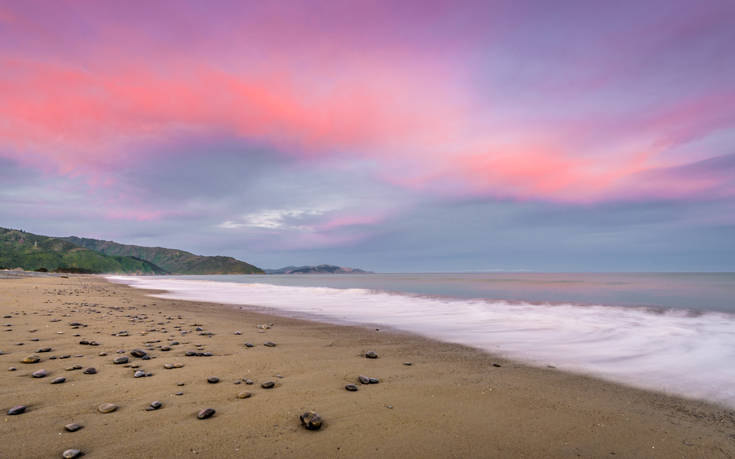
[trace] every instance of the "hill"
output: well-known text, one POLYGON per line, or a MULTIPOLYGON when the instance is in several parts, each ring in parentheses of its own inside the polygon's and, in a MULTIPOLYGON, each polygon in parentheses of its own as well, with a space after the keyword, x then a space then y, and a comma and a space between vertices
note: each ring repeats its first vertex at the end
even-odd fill
POLYGON ((19 267, 31 271, 38 271, 90 273, 125 273, 148 274, 165 274, 165 270, 145 260, 129 256, 110 256, 81 247, 62 239, 33 234, 18 230, 0 228, 0 268, 15 268, 19 267))
POLYGON ((219 256, 200 256, 181 250, 156 247, 148 247, 122 244, 111 241, 75 237, 61 238, 66 242, 110 256, 121 256, 132 257, 150 262, 171 274, 258 274, 263 272, 260 268, 231 257, 219 256))
POLYGON ((321 264, 316 266, 289 266, 277 269, 266 269, 265 274, 367 274, 371 272, 354 268, 342 267, 334 265, 321 264))

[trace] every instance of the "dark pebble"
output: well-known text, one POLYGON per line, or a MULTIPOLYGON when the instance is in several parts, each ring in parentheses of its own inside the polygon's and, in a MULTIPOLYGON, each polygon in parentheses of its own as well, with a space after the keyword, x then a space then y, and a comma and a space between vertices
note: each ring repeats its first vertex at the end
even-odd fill
POLYGON ((80 424, 75 423, 71 423, 64 426, 65 430, 66 430, 69 432, 75 432, 83 428, 84 427, 80 424))
POLYGON ((378 358, 378 354, 376 352, 372 351, 368 351, 365 355, 365 357, 370 359, 374 359, 378 358))
POLYGON ((264 343, 264 346, 269 347, 276 347, 276 344, 272 342, 269 341, 264 343))
POLYGON ((197 417, 197 418, 201 420, 209 418, 213 416, 216 412, 214 409, 210 408, 206 408, 198 412, 197 417))
POLYGON ((92 375, 97 373, 97 371, 95 368, 91 367, 86 369, 82 372, 85 374, 89 374, 92 375))
POLYGON ((208 379, 207 377, 207 382, 211 384, 215 384, 221 381, 220 380, 218 377, 209 377, 208 379))
POLYGON ((129 362, 129 358, 126 356, 119 356, 121 357, 116 357, 113 361, 114 364, 125 364, 129 362))
POLYGON ((162 406, 162 402, 158 401, 153 401, 146 409, 147 411, 151 411, 160 409, 163 405, 162 406))
POLYGON ((497 363, 493 363, 492 366, 495 367, 500 368, 501 366, 501 365, 497 363))
POLYGON ((254 344, 248 342, 244 344, 246 347, 250 348, 254 347, 254 344))
POLYGON ((20 405, 13 407, 6 413, 9 415, 19 415, 25 412, 26 410, 26 406, 20 405))
POLYGON ((358 387, 356 385, 352 384, 347 384, 345 387, 346 390, 349 391, 358 391, 358 387))
POLYGON ((275 387, 275 383, 272 381, 267 381, 263 383, 262 382, 261 387, 265 389, 269 389, 275 387))
POLYGON ((319 430, 322 426, 322 420, 320 416, 316 412, 312 411, 308 411, 299 416, 302 425, 308 430, 319 430))
POLYGON ((369 378, 369 383, 372 384, 378 384, 380 382, 378 378, 374 378, 373 377, 369 378))
POLYGON ((362 384, 370 384, 370 378, 365 376, 360 375, 359 377, 358 375, 358 381, 362 384))
POLYGON ((129 353, 134 357, 141 358, 147 356, 147 352, 144 351, 140 349, 135 349, 129 353))
POLYGON ((58 378, 54 378, 51 382, 51 384, 61 384, 65 382, 67 378, 63 377, 56 377, 58 378))

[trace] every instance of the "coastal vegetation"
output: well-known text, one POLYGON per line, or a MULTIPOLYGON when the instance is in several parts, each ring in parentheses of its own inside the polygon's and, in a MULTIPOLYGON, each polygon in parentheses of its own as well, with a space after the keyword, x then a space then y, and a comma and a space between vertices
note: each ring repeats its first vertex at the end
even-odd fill
POLYGON ((0 228, 0 268, 9 269, 21 268, 28 271, 82 273, 170 274, 242 274, 263 273, 259 268, 231 257, 215 256, 199 256, 180 250, 119 244, 114 242, 74 237, 60 238, 33 234, 19 229, 0 228))

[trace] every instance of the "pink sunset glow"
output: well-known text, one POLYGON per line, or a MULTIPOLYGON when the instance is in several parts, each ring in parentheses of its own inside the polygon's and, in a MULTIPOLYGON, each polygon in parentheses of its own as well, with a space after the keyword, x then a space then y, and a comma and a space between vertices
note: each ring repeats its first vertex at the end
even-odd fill
MULTIPOLYGON (((732 93, 721 94, 723 87, 685 99, 665 101, 638 116, 625 113, 638 106, 634 95, 616 118, 600 109, 598 118, 572 101, 568 112, 549 120, 540 115, 554 99, 538 100, 522 110, 491 99, 477 104, 478 91, 463 83, 473 78, 473 64, 456 65, 469 54, 494 49, 494 39, 478 36, 476 42, 458 44, 453 55, 451 44, 442 44, 441 53, 431 53, 411 40, 397 42, 341 40, 342 24, 325 18, 313 25, 301 17, 264 12, 274 23, 257 26, 248 23, 218 32, 216 39, 181 33, 176 50, 156 32, 134 22, 111 20, 95 3, 78 2, 80 13, 103 22, 93 24, 96 40, 85 40, 82 32, 63 28, 57 23, 38 23, 30 8, 12 5, 3 12, 3 34, 22 46, 3 46, 0 82, 0 155, 63 174, 82 174, 96 177, 96 184, 109 182, 118 166, 135 161, 143 166, 158 144, 178 135, 232 135, 273 145, 288 155, 320 158, 349 155, 375 159, 388 177, 396 164, 410 164, 411 174, 395 182, 432 190, 434 184, 452 180, 455 191, 528 199, 573 200, 614 198, 619 185, 642 171, 679 164, 679 159, 666 159, 666 149, 708 134, 733 122, 735 112, 732 93), (66 52, 52 53, 57 38, 71 42, 66 52), (24 46, 18 37, 32 30, 37 32, 36 40, 24 46), (226 53, 218 47, 219 42, 229 43, 226 53)), ((581 100, 593 94, 592 89, 582 87, 573 97, 581 100)), ((659 195, 680 195, 660 181, 659 195)), ((359 26, 370 33, 369 23, 359 26)))
MULTIPOLYGON (((692 202, 727 201, 735 197, 732 167, 735 118, 735 66, 731 56, 733 3, 712 1, 706 9, 684 2, 629 3, 621 7, 564 1, 550 17, 542 8, 515 2, 292 2, 217 2, 212 8, 195 2, 129 2, 114 4, 83 1, 7 2, 0 8, 0 161, 13 175, 42 177, 35 188, 79 204, 91 216, 123 226, 201 221, 202 230, 273 239, 263 245, 290 247, 346 247, 402 232, 404 216, 470 202, 578 210, 620 205, 634 208, 656 202, 685 206, 692 202)), ((26 182, 20 178, 7 192, 6 201, 16 203, 26 182)), ((434 218, 420 223, 441 235, 434 218)), ((48 204, 46 212, 58 212, 61 205, 48 204)))

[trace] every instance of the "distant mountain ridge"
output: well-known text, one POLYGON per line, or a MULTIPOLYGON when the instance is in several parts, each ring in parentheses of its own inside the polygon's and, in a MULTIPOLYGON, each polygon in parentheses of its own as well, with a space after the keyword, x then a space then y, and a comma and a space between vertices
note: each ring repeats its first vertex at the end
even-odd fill
POLYGON ((232 257, 220 256, 199 256, 183 250, 122 244, 116 242, 70 236, 61 239, 82 247, 110 256, 124 256, 137 258, 151 263, 171 274, 262 274, 263 270, 255 266, 232 257))
POLYGON ((123 273, 146 274, 166 274, 164 270, 154 264, 142 259, 130 256, 110 256, 85 248, 81 247, 63 239, 33 234, 14 229, 0 228, 0 268, 22 268, 28 271, 68 272, 79 273, 123 273))
POLYGON ((266 269, 264 270, 266 274, 320 274, 324 273, 335 274, 368 274, 372 272, 355 268, 343 267, 332 265, 323 264, 315 266, 289 266, 277 269, 266 269))

